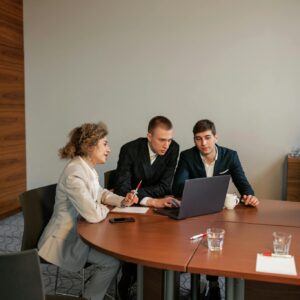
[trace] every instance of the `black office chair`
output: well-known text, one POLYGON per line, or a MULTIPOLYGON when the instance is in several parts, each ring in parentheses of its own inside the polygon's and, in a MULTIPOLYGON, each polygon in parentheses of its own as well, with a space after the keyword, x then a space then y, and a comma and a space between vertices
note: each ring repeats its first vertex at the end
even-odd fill
POLYGON ((104 188, 109 189, 107 190, 112 190, 113 192, 115 178, 116 176, 116 170, 111 170, 104 173, 104 188))
MULTIPOLYGON (((24 220, 24 230, 21 249, 22 251, 32 249, 36 249, 38 244, 39 239, 45 227, 48 223, 52 215, 55 201, 56 188, 56 184, 46 186, 30 190, 23 193, 19 196, 19 198, 23 212, 24 220)), ((81 274, 82 278, 81 291, 82 295, 84 291, 85 281, 85 271, 86 270, 82 269, 81 274)), ((55 294, 63 294, 57 292, 58 281, 59 275, 59 267, 57 267, 56 277, 55 284, 55 294)), ((49 263, 40 258, 41 263, 49 263)))
POLYGON ((36 249, 40 237, 44 229, 48 223, 52 215, 55 201, 56 188, 56 184, 46 186, 30 190, 23 193, 19 197, 19 198, 23 212, 24 220, 24 230, 23 234, 21 250, 36 249))
POLYGON ((28 250, 27 251, 3 254, 0 254, 0 291, 1 299, 18 300, 59 300, 83 299, 85 298, 72 297, 68 296, 48 295, 45 296, 41 273, 39 257, 36 249, 28 250))

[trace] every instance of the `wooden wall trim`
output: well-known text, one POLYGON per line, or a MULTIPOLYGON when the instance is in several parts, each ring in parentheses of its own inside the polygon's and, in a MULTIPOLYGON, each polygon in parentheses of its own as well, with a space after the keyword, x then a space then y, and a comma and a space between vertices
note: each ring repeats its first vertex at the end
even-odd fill
POLYGON ((20 205, 18 199, 19 194, 26 190, 26 166, 25 143, 25 117, 24 94, 24 61, 23 38, 23 5, 21 0, 0 0, 0 100, 0 218, 16 212, 20 210, 20 205))

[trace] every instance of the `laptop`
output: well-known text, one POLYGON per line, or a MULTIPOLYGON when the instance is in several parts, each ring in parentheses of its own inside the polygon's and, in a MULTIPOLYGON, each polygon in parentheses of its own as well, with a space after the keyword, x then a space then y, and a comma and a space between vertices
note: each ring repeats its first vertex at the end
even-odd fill
POLYGON ((155 212, 161 214, 168 216, 171 218, 179 220, 191 217, 215 213, 220 211, 223 209, 227 191, 228 189, 230 179, 230 175, 222 175, 224 176, 219 176, 200 178, 186 180, 185 183, 180 207, 170 208, 158 208, 154 209, 155 212))

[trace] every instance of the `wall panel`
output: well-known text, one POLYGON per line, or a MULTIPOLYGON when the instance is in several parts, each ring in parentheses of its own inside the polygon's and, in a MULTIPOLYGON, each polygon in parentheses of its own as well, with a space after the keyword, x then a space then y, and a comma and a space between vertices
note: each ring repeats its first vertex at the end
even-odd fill
POLYGON ((18 195, 26 189, 26 167, 25 144, 25 119, 24 96, 24 62, 23 39, 23 24, 22 1, 13 0, 15 1, 0 0, 0 98, 0 217, 6 216, 20 209, 18 199, 18 195))

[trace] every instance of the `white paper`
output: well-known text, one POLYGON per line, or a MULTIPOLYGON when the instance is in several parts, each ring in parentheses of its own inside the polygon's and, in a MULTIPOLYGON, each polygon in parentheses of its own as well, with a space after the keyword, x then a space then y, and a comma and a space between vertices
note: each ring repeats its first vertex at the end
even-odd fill
POLYGON ((113 212, 130 213, 134 213, 145 214, 148 210, 150 208, 144 207, 126 207, 122 208, 116 207, 111 211, 113 212))
POLYGON ((274 273, 278 274, 293 275, 297 275, 294 257, 293 256, 286 258, 288 257, 278 257, 266 256, 259 254, 257 254, 256 267, 256 271, 259 272, 274 273))

